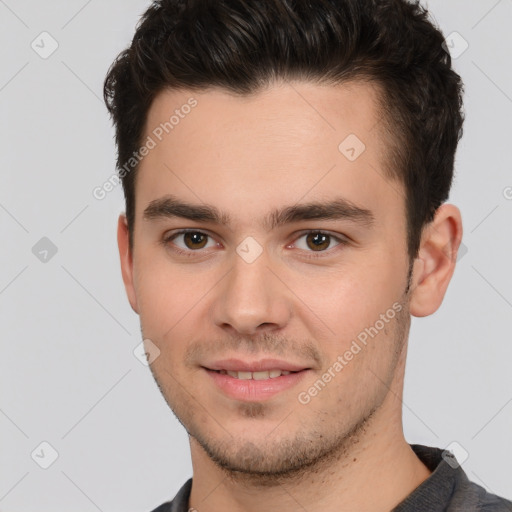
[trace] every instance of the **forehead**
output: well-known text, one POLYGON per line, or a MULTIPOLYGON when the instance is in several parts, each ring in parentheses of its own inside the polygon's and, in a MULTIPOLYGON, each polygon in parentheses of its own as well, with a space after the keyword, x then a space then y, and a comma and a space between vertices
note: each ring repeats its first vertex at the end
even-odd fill
POLYGON ((186 90, 166 90, 156 97, 148 113, 143 140, 153 140, 154 146, 140 163, 137 179, 137 215, 151 202, 169 192, 186 200, 221 205, 223 211, 234 211, 241 220, 249 221, 252 216, 266 213, 270 205, 277 206, 341 195, 355 203, 389 211, 393 202, 403 214, 403 195, 401 185, 385 178, 386 141, 381 138, 378 89, 371 83, 353 82, 341 85, 319 85, 301 82, 276 84, 251 95, 240 96, 215 88, 198 92, 186 90))
POLYGON ((189 133, 184 125, 192 125, 198 127, 194 119, 207 123, 203 128, 208 129, 214 126, 224 135, 238 133, 241 141, 243 136, 260 134, 269 137, 276 137, 284 143, 303 142, 304 137, 311 139, 324 137, 330 132, 342 136, 344 131, 350 131, 366 139, 380 121, 379 104, 380 87, 374 82, 352 81, 337 85, 322 85, 305 82, 285 82, 281 81, 250 94, 239 95, 217 87, 204 90, 200 92, 188 90, 165 90, 157 95, 148 111, 145 132, 149 134, 177 114, 171 122, 172 128, 164 136, 172 132, 176 141, 180 139, 180 132, 184 139, 189 133), (188 108, 192 102, 195 106, 188 108), (193 120, 184 122, 188 118, 193 120), (178 124, 182 125, 178 131, 178 124))

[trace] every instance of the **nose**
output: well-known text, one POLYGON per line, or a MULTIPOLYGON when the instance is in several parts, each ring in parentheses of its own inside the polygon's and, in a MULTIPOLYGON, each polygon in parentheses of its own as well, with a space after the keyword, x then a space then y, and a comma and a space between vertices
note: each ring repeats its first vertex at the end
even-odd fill
POLYGON ((231 270, 223 280, 221 286, 216 287, 216 294, 213 307, 213 317, 215 324, 223 329, 249 336, 268 331, 279 330, 287 324, 291 316, 292 306, 290 299, 291 292, 279 277, 279 270, 271 267, 266 251, 261 254, 255 261, 249 263, 236 253, 233 258, 234 262, 231 270))

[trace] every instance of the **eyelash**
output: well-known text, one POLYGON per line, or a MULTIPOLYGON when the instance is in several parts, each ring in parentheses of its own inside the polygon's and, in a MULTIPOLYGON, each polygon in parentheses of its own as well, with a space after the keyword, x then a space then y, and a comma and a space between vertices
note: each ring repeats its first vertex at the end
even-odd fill
MULTIPOLYGON (((330 236, 329 237, 335 240, 339 243, 334 248, 316 252, 314 251, 306 251, 314 254, 302 256, 307 259, 315 259, 325 257, 321 255, 336 249, 338 247, 348 245, 348 240, 332 234, 328 232, 320 230, 306 230, 298 234, 297 240, 311 233, 330 236)), ((165 247, 169 247, 169 243, 175 238, 180 235, 188 233, 198 233, 206 236, 210 238, 214 238, 210 235, 202 231, 194 229, 188 229, 186 230, 180 230, 164 237, 161 242, 165 247)), ((194 257, 194 253, 200 252, 200 250, 191 250, 185 251, 180 248, 175 246, 171 250, 179 255, 187 257, 194 257)))

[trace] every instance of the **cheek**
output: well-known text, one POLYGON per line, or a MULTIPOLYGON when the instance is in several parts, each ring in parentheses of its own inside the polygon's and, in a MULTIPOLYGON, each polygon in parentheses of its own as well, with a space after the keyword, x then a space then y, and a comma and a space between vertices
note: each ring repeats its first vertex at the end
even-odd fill
POLYGON ((160 339, 171 337, 182 329, 186 322, 187 315, 193 314, 194 308, 204 293, 203 284, 188 271, 184 272, 179 267, 171 265, 160 256, 151 257, 148 250, 144 257, 137 261, 134 276, 141 323, 145 337, 160 339))
POLYGON ((374 324, 401 296, 401 283, 397 281, 397 271, 391 261, 382 261, 374 263, 362 258, 351 266, 347 265, 342 268, 312 275, 304 274, 295 282, 292 288, 297 296, 302 300, 303 304, 296 302, 305 315, 311 319, 307 322, 317 324, 327 338, 339 340, 339 344, 350 340, 366 327, 374 324))

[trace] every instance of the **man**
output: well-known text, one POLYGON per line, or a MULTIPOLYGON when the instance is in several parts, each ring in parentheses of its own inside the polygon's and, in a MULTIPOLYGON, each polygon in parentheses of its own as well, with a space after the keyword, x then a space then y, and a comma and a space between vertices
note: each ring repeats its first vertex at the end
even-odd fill
POLYGON ((118 218, 118 240, 123 278, 131 307, 139 315, 148 361, 163 396, 189 434, 193 473, 173 501, 160 506, 155 511, 360 511, 512 511, 512 503, 470 482, 454 456, 440 448, 408 444, 403 435, 401 402, 410 318, 430 315, 439 309, 453 272, 463 228, 459 208, 447 203, 456 148, 462 133, 462 84, 442 46, 443 36, 420 5, 402 0, 267 0, 258 3, 247 0, 161 0, 148 7, 130 47, 118 56, 105 81, 105 99, 115 123, 119 173, 125 191, 126 213, 118 218))

